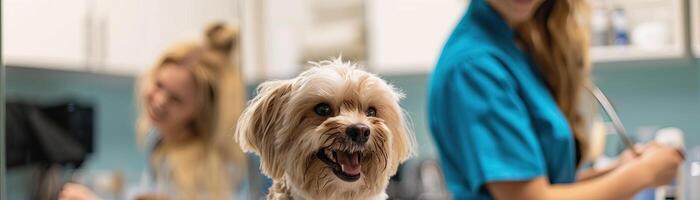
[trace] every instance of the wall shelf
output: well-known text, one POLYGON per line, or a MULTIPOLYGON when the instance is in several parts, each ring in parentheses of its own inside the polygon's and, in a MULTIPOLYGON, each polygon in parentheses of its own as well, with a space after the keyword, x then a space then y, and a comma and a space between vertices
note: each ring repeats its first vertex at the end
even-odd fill
POLYGON ((624 13, 625 27, 629 41, 629 45, 612 45, 609 43, 605 45, 591 47, 591 58, 593 62, 623 61, 657 59, 679 58, 685 56, 685 44, 684 9, 682 0, 592 0, 593 16, 593 27, 596 26, 595 20, 601 20, 609 24, 610 32, 607 38, 594 38, 602 34, 593 34, 592 41, 612 41, 614 37, 612 31, 615 18, 612 13, 617 9, 622 9, 624 13), (603 19, 600 19, 602 15, 607 17, 603 19))
POLYGON ((647 49, 635 46, 610 46, 608 47, 592 47, 590 51, 592 61, 595 63, 615 61, 623 61, 646 60, 657 59, 678 58, 684 56, 684 51, 682 47, 679 48, 674 46, 667 46, 656 49, 647 49))

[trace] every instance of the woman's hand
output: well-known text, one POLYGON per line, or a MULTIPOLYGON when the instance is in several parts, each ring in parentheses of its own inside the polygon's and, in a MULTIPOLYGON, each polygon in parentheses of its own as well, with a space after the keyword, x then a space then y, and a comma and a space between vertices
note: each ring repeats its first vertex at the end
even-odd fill
MULTIPOLYGON (((593 179, 604 175, 624 165, 631 163, 638 158, 637 154, 629 149, 627 149, 621 153, 614 162, 610 164, 603 167, 595 167, 588 169, 582 170, 577 173, 577 181, 585 181, 593 179)), ((636 144, 634 147, 636 152, 640 152, 644 150, 644 145, 640 144, 636 144)))
POLYGON ((677 174, 677 170, 682 163, 684 159, 679 150, 675 148, 666 146, 656 143, 650 143, 645 146, 641 152, 640 157, 636 159, 635 165, 639 165, 645 168, 645 172, 649 173, 649 186, 654 187, 667 184, 673 180, 677 174))
POLYGON ((546 177, 539 177, 531 180, 517 181, 489 182, 485 186, 496 199, 534 199, 538 200, 561 199, 587 199, 606 200, 629 199, 643 189, 667 184, 675 178, 677 170, 684 158, 677 149, 661 145, 657 143, 650 143, 640 148, 635 148, 641 155, 636 157, 630 152, 623 153, 619 161, 620 165, 618 169, 587 181, 581 181, 571 184, 551 184, 546 177))
POLYGON ((614 167, 616 168, 626 164, 628 164, 632 162, 637 159, 639 159, 637 154, 635 152, 640 153, 638 152, 643 152, 645 149, 646 145, 639 144, 635 144, 633 148, 634 148, 634 153, 631 149, 627 149, 622 152, 618 157, 615 162, 614 167))
POLYGON ((64 185, 62 190, 59 195, 59 200, 99 200, 99 199, 90 189, 83 185, 74 183, 68 183, 64 185))

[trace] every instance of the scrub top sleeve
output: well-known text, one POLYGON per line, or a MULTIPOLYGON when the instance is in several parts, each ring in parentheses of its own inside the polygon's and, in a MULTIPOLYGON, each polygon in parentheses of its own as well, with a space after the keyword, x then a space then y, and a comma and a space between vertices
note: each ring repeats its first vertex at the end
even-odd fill
POLYGON ((488 182, 503 181, 517 181, 528 180, 547 175, 543 153, 524 103, 518 94, 518 89, 512 77, 498 61, 489 57, 480 57, 463 62, 452 68, 452 72, 447 74, 449 84, 445 88, 450 100, 445 111, 448 126, 453 128, 449 131, 460 144, 461 162, 470 175, 474 175, 478 177, 464 177, 472 180, 471 189, 478 189, 488 182))

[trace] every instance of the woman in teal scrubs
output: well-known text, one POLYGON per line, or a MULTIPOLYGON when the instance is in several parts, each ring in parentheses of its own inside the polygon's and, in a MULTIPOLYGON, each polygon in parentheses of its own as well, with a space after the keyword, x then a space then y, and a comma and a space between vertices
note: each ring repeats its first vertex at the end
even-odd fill
POLYGON ((587 143, 581 118, 577 112, 577 96, 588 82, 587 31, 580 23, 584 12, 584 0, 472 0, 466 13, 446 43, 431 79, 429 105, 429 119, 431 131, 438 148, 449 191, 457 199, 628 199, 643 189, 668 183, 673 177, 683 158, 675 150, 655 144, 648 144, 641 150, 641 156, 631 158, 611 170, 580 172, 577 178, 577 168, 586 152, 587 143))

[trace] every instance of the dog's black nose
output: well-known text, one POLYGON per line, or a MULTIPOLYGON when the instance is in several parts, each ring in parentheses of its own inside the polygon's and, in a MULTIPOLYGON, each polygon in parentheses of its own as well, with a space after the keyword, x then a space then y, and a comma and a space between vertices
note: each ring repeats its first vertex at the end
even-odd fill
POLYGON ((369 138, 370 132, 370 130, 368 126, 364 124, 358 123, 354 124, 350 124, 346 129, 346 133, 349 138, 353 141, 359 144, 363 144, 367 142, 369 138))

